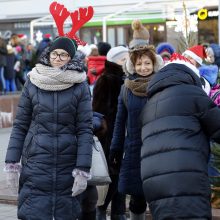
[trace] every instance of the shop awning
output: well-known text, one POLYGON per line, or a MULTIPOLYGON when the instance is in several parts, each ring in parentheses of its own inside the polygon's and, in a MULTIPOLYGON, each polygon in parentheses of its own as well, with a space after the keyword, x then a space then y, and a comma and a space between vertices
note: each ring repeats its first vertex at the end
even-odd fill
MULTIPOLYGON (((199 9, 205 6, 217 6, 220 0, 187 0, 183 1, 177 0, 139 0, 129 4, 121 3, 113 5, 109 4, 103 5, 93 5, 95 13, 91 21, 90 21, 84 26, 102 26, 103 30, 103 41, 106 41, 107 29, 107 25, 116 25, 122 22, 129 24, 132 20, 137 19, 145 20, 145 22, 151 23, 160 22, 168 20, 175 20, 177 16, 183 15, 183 2, 184 2, 189 13, 199 9)), ((30 27, 30 36, 32 41, 33 41, 34 26, 41 26, 54 25, 55 28, 55 23, 51 15, 48 15, 32 21, 30 27)), ((73 25, 70 18, 64 23, 67 27, 73 25)))

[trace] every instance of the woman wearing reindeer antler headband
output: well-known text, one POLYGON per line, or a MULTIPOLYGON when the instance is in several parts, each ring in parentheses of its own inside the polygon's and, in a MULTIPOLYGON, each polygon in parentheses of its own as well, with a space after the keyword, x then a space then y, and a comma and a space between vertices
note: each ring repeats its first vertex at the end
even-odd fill
MULTIPOLYGON (((77 43, 82 41, 71 39, 70 34, 62 35, 62 34, 52 42, 50 47, 44 50, 41 56, 39 63, 28 73, 28 77, 23 90, 17 110, 16 118, 13 126, 5 161, 6 163, 5 168, 8 187, 16 193, 18 192, 18 218, 24 220, 31 220, 33 215, 35 219, 42 220, 73 220, 78 218, 80 214, 80 205, 76 196, 82 193, 87 188, 87 181, 90 176, 90 171, 92 152, 93 135, 92 126, 92 111, 90 91, 86 81, 86 75, 83 62, 77 54, 77 43), (19 180, 19 191, 18 188, 18 178, 19 180)), ((56 12, 53 16, 62 16, 61 9, 68 15, 67 11, 63 6, 56 3, 51 3, 51 8, 56 8, 56 12)))

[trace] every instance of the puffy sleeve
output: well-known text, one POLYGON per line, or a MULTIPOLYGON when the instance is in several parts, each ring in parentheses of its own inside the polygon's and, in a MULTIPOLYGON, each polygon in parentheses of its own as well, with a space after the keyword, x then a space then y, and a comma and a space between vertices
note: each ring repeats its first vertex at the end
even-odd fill
POLYGON ((27 80, 24 86, 17 108, 15 122, 14 120, 12 131, 11 133, 8 147, 5 160, 6 163, 15 162, 19 162, 21 157, 23 147, 25 138, 27 134, 31 122, 32 112, 32 105, 31 100, 29 94, 29 89, 28 89, 30 81, 28 80, 27 80))
POLYGON ((81 89, 81 93, 78 101, 77 112, 76 122, 77 140, 77 159, 76 168, 81 169, 79 170, 89 171, 89 170, 91 166, 92 155, 93 133, 93 127, 92 123, 93 115, 91 100, 91 96, 90 92, 89 87, 87 83, 83 83, 81 89))

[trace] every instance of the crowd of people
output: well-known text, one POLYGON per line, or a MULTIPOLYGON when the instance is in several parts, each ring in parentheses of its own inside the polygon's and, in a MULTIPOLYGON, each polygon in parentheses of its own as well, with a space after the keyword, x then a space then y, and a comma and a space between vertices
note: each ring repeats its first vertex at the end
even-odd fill
POLYGON ((38 61, 40 55, 44 49, 48 46, 51 41, 51 37, 49 34, 45 34, 42 41, 36 46, 33 45, 27 41, 26 35, 22 34, 18 34, 14 33, 5 37, 0 37, 0 93, 4 95, 5 94, 22 90, 27 77, 27 73, 33 68, 38 61))
POLYGON ((131 220, 145 220, 148 207, 154 220, 178 219, 188 219, 211 220, 211 202, 215 195, 211 188, 216 190, 216 181, 210 182, 208 170, 218 170, 212 156, 212 143, 220 143, 220 123, 216 119, 220 118, 220 109, 212 99, 214 87, 218 86, 218 78, 219 68, 212 47, 208 45, 193 45, 180 54, 169 42, 162 42, 158 45, 151 45, 149 32, 139 20, 132 21, 133 37, 129 44, 113 47, 106 42, 78 47, 76 41, 65 36, 60 36, 52 40, 45 39, 36 51, 29 43, 26 48, 12 36, 7 43, 0 39, 0 55, 1 91, 9 91, 22 90, 22 92, 7 151, 5 169, 8 187, 18 194, 18 219, 29 220, 34 216, 39 220, 51 219, 80 220, 106 220, 107 209, 111 203, 110 220, 127 220, 126 207, 131 220), (107 161, 111 179, 106 196, 102 204, 97 205, 98 193, 96 186, 86 184, 90 176, 93 135, 97 136, 103 147, 107 161), (127 208, 126 199, 130 200, 127 208))

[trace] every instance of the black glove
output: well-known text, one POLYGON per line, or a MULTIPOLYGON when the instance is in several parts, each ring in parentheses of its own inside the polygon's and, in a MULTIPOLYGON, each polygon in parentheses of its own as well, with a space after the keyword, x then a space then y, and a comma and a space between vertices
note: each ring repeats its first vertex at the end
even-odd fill
POLYGON ((118 174, 120 170, 122 158, 123 156, 123 151, 111 150, 110 149, 109 158, 109 164, 110 172, 114 174, 118 174))
POLYGON ((107 129, 107 122, 103 114, 97 112, 93 112, 93 129, 94 127, 93 131, 94 135, 95 135, 100 139, 101 139, 106 135, 107 129))

